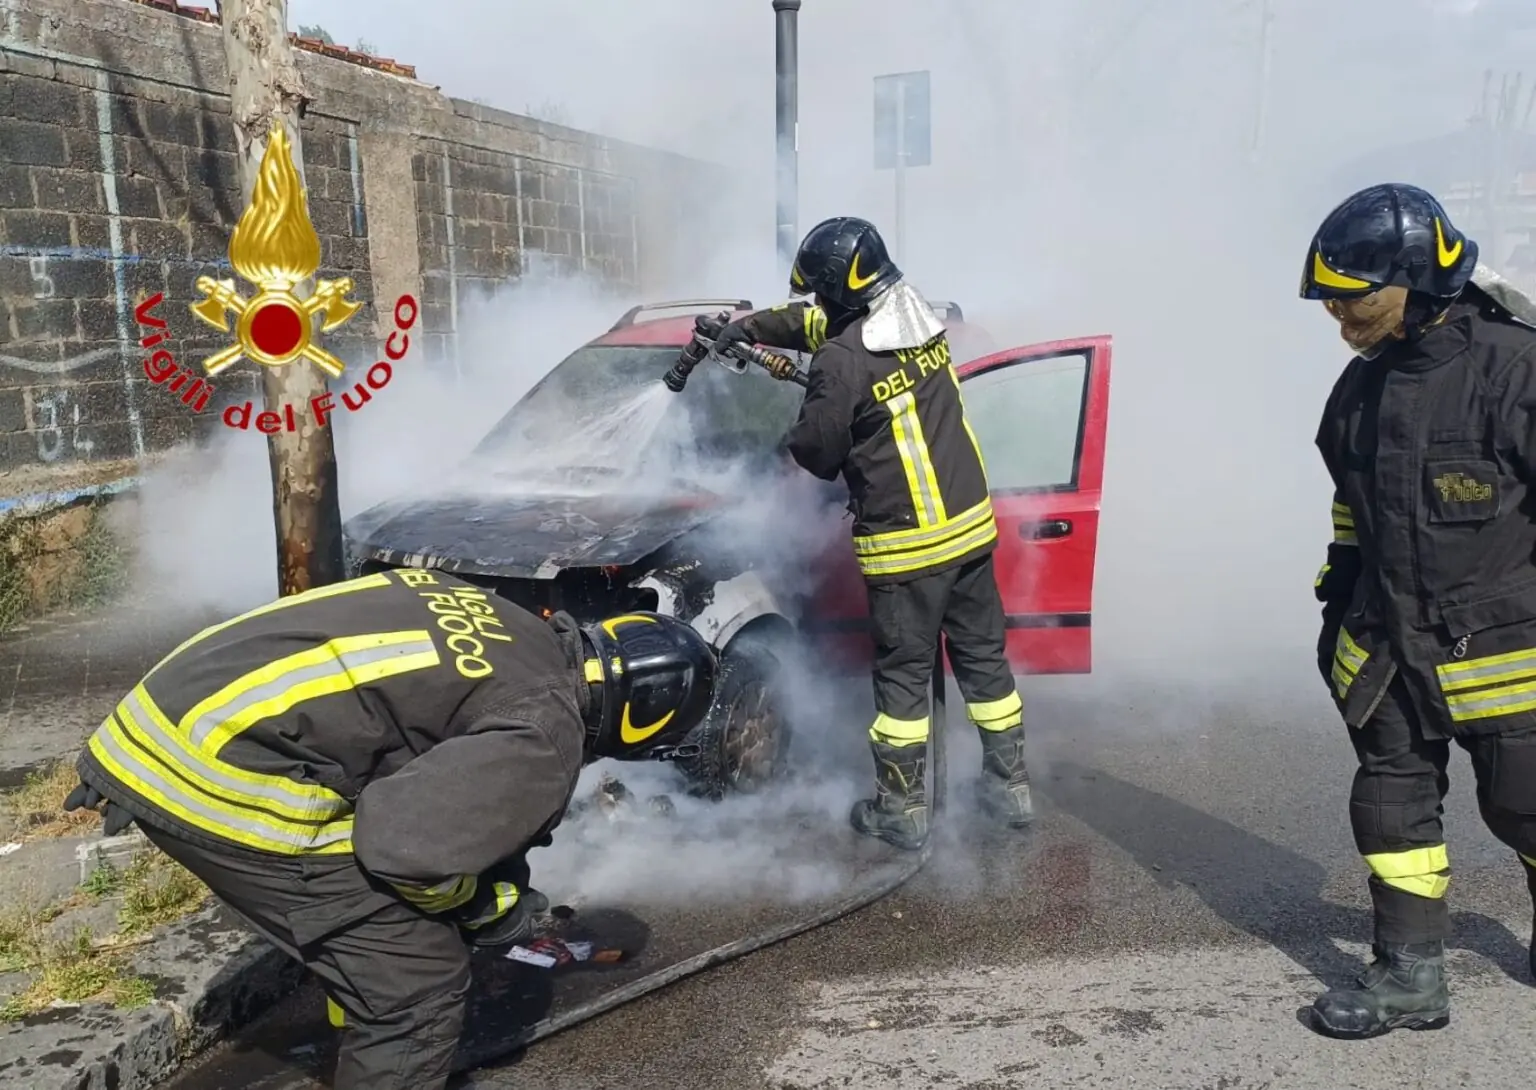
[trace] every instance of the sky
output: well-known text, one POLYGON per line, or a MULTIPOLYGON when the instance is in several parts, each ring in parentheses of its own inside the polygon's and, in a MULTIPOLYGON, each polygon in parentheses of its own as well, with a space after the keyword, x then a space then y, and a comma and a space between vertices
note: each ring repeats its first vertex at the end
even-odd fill
MULTIPOLYGON (((1242 684, 1257 671, 1275 686, 1320 685, 1311 662, 1317 619, 1311 584, 1330 535, 1330 489, 1313 445, 1323 399, 1350 356, 1322 309, 1295 296, 1310 233, 1351 188, 1377 179, 1361 158, 1462 127, 1479 106, 1485 73, 1515 73, 1536 54, 1536 4, 1526 0, 958 0, 805 0, 800 16, 800 229, 829 214, 865 215, 883 227, 910 279, 931 298, 956 299, 1004 346, 1100 332, 1115 336, 1115 366, 1095 610, 1096 650, 1106 671, 1242 684), (894 176, 872 166, 872 78, 915 69, 932 73, 933 164, 908 172, 905 232, 894 238, 894 176)), ((773 256, 774 18, 770 0, 435 0, 289 0, 291 26, 319 24, 344 45, 364 41, 450 94, 516 111, 546 112, 579 127, 732 165, 730 236, 700 258, 697 290, 715 296, 781 297, 773 256)), ((604 326, 594 311, 543 338, 524 366, 538 372, 604 326)), ((508 344, 506 307, 485 319, 481 344, 508 344)), ((540 340, 528 323, 552 309, 524 308, 515 335, 540 340)), ((512 393, 501 388, 481 400, 500 407, 512 393)))

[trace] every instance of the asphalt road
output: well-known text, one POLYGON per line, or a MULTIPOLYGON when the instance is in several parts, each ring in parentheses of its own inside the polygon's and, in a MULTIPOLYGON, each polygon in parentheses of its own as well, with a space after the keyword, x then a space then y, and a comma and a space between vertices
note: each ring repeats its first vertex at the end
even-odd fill
MULTIPOLYGON (((874 1090, 1127 1087, 1175 1090, 1380 1090, 1529 1087, 1536 1043, 1529 1032, 1536 996, 1526 963, 1532 911, 1517 861, 1479 825, 1465 759, 1455 759, 1448 822, 1454 878, 1453 1021, 1447 1029, 1347 1044, 1319 1038, 1301 1016, 1322 985, 1347 981, 1370 941, 1363 866, 1353 850, 1344 813, 1353 755, 1317 679, 1302 677, 1284 699, 1270 693, 1243 706, 1165 692, 1141 705, 1105 695, 1094 679, 1047 679, 1028 682, 1040 821, 1028 834, 1005 834, 979 825, 963 789, 980 749, 966 727, 953 730, 953 809, 930 869, 900 892, 855 916, 683 982, 531 1047, 496 1069, 477 1071, 465 1085, 550 1090, 687 1086, 723 1090, 874 1090)), ((179 1090, 322 1085, 294 1076, 257 1082, 255 1072, 300 1071, 315 1045, 289 1028, 317 1011, 318 997, 307 993, 170 1085, 179 1090)), ((690 873, 701 882, 708 867, 697 859, 669 884, 674 903, 651 914, 653 931, 679 934, 698 924, 748 920, 763 887, 745 873, 735 907, 723 910, 720 887, 692 909, 679 906, 690 873)), ((759 869, 792 873, 801 862, 780 846, 759 869)), ((751 855, 750 831, 735 846, 716 855, 751 855)))

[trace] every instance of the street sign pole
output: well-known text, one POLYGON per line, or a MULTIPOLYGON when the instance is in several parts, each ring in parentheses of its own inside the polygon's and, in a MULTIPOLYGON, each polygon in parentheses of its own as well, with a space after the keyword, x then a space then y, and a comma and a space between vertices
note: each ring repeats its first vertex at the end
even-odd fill
POLYGON ((931 161, 931 131, 929 72, 921 71, 878 76, 874 82, 874 165, 876 170, 892 169, 894 176, 894 205, 893 256, 900 259, 906 258, 905 244, 907 231, 907 173, 909 168, 927 166, 931 161))
POLYGON ((897 125, 894 174, 895 190, 895 258, 898 262, 905 259, 904 242, 905 214, 905 183, 906 149, 905 145, 906 85, 904 81, 897 84, 897 125))

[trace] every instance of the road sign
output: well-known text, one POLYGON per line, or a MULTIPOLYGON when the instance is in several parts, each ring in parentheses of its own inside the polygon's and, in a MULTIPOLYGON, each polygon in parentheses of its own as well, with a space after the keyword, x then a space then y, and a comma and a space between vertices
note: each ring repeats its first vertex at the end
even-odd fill
POLYGON ((928 70, 874 77, 874 131, 875 165, 876 170, 926 166, 931 164, 930 80, 928 70))

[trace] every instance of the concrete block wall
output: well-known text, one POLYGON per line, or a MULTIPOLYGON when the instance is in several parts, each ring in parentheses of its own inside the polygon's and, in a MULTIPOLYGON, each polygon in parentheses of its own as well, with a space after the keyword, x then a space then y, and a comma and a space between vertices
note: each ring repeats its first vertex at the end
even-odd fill
MULTIPOLYGON (((192 367, 228 341, 190 315, 198 275, 232 276, 225 251, 241 204, 222 48, 215 16, 163 0, 0 0, 0 498, 130 476, 156 453, 215 428, 218 406, 254 395, 256 374, 248 362, 214 380, 218 401, 199 415, 145 376, 134 308, 160 291, 177 362, 192 367)), ((324 342, 348 363, 371 361, 394 298, 409 291, 421 300, 429 363, 451 358, 459 308, 467 296, 541 268, 596 275, 639 302, 649 287, 670 280, 706 226, 687 217, 688 194, 710 184, 722 168, 455 100, 388 63, 372 66, 308 51, 299 56, 310 99, 302 127, 303 155, 311 217, 322 240, 322 277, 350 276, 370 307, 324 342)))

